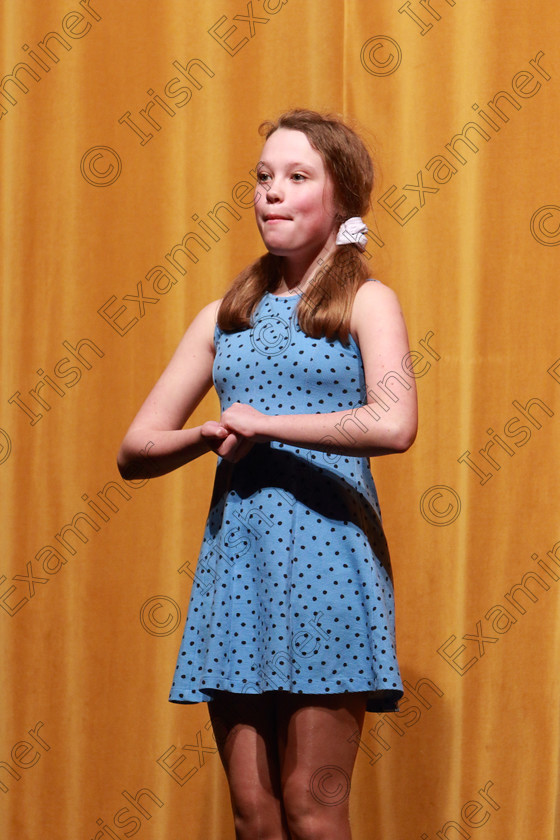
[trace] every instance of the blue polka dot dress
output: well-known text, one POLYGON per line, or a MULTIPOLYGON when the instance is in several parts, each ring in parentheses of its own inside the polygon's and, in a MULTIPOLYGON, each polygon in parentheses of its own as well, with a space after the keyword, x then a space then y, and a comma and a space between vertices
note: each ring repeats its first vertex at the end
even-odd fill
MULTIPOLYGON (((211 504, 192 588, 186 623, 169 700, 181 703, 211 701, 215 690, 252 694, 279 690, 307 694, 335 694, 345 692, 368 692, 367 711, 394 711, 403 691, 395 650, 394 601, 390 561, 368 458, 324 453, 273 441, 257 444, 236 465, 219 458, 211 504)), ((213 378, 223 411, 234 402, 248 403, 263 413, 328 413, 348 409, 348 416, 333 437, 338 443, 350 440, 354 429, 363 428, 363 409, 354 421, 351 409, 367 402, 361 352, 351 336, 347 347, 337 340, 308 337, 298 326, 295 311, 300 295, 276 296, 267 292, 260 301, 251 328, 227 334, 216 327, 213 378)))

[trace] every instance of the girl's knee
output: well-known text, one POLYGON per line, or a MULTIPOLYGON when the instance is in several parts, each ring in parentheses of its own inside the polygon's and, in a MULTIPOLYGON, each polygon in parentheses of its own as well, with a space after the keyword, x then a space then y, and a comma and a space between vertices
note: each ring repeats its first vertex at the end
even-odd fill
POLYGON ((268 783, 264 784, 262 780, 257 776, 250 774, 243 780, 238 773, 235 778, 230 780, 230 795, 237 840, 283 840, 289 836, 286 830, 280 791, 269 787, 268 783))
POLYGON ((253 800, 249 802, 233 802, 233 816, 236 835, 237 840, 282 840, 289 836, 286 832, 282 816, 282 810, 279 802, 266 800, 260 802, 253 800))
POLYGON ((349 818, 347 797, 343 797, 338 803, 327 802, 315 789, 312 777, 308 777, 304 774, 293 773, 283 786, 283 806, 291 836, 296 840, 326 840, 331 837, 341 840, 349 836, 349 818))

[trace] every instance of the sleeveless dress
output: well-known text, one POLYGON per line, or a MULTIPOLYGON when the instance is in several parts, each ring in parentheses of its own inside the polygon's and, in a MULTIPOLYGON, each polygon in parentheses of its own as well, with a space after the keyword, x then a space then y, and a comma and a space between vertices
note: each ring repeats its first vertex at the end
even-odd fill
MULTIPOLYGON (((169 700, 180 703, 211 701, 216 690, 250 694, 281 690, 306 694, 334 694, 344 692, 368 692, 367 711, 395 711, 403 689, 396 656, 393 588, 390 561, 368 458, 320 452, 274 441, 256 444, 236 465, 219 458, 212 499, 192 587, 187 618, 169 700)), ((300 295, 278 296, 266 292, 255 311, 252 328, 226 334, 216 326, 213 379, 223 410, 235 402, 247 403, 265 414, 349 412, 325 443, 352 441, 352 433, 375 421, 374 406, 351 412, 367 402, 361 353, 352 336, 348 347, 337 340, 309 337, 298 326, 295 311, 300 295)))

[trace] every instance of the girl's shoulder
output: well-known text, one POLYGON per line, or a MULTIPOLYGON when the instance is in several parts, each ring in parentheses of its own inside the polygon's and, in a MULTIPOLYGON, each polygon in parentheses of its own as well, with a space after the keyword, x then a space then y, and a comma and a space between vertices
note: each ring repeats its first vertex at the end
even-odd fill
POLYGON ((357 305, 360 307, 364 305, 373 304, 379 305, 386 301, 388 303, 393 302, 397 300, 397 295, 391 288, 375 278, 369 278, 357 289, 354 300, 354 309, 357 305))
POLYGON ((209 314, 211 314, 215 321, 217 317, 218 311, 222 302, 223 298, 218 299, 214 300, 207 304, 200 312, 206 312, 209 314))
POLYGON ((217 299, 205 305, 194 317, 188 326, 183 336, 180 347, 186 346, 190 346, 193 342, 213 349, 214 343, 215 331, 217 327, 217 321, 218 311, 221 303, 221 299, 217 299))
POLYGON ((211 301, 203 307, 194 318, 193 323, 198 321, 201 325, 205 325, 208 329, 212 328, 212 333, 217 323, 218 312, 222 301, 222 298, 211 301))
POLYGON ((390 328, 390 326, 402 320, 402 310, 397 296, 393 289, 378 280, 368 280, 358 288, 353 303, 351 317, 351 331, 354 336, 359 336, 362 331, 374 328, 390 328))

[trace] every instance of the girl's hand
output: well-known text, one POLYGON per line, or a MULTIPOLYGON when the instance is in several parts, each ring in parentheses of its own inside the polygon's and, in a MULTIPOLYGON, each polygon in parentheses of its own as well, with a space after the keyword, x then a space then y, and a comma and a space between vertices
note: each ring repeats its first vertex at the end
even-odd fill
POLYGON ((215 421, 207 421, 200 428, 201 436, 209 447, 219 456, 230 462, 235 463, 245 456, 252 447, 254 442, 244 439, 242 436, 229 431, 222 424, 215 421))
POLYGON ((266 432, 267 417, 262 413, 251 406, 239 403, 235 403, 224 411, 220 419, 220 424, 230 432, 242 437, 253 444, 260 442, 267 442, 271 440, 270 436, 266 432))
POLYGON ((240 460, 252 449, 254 442, 248 440, 234 433, 229 433, 224 442, 217 451, 217 454, 229 462, 236 463, 240 460))
POLYGON ((200 430, 201 436, 211 450, 212 449, 215 453, 217 451, 229 434, 226 428, 216 421, 207 421, 201 426, 200 430))

